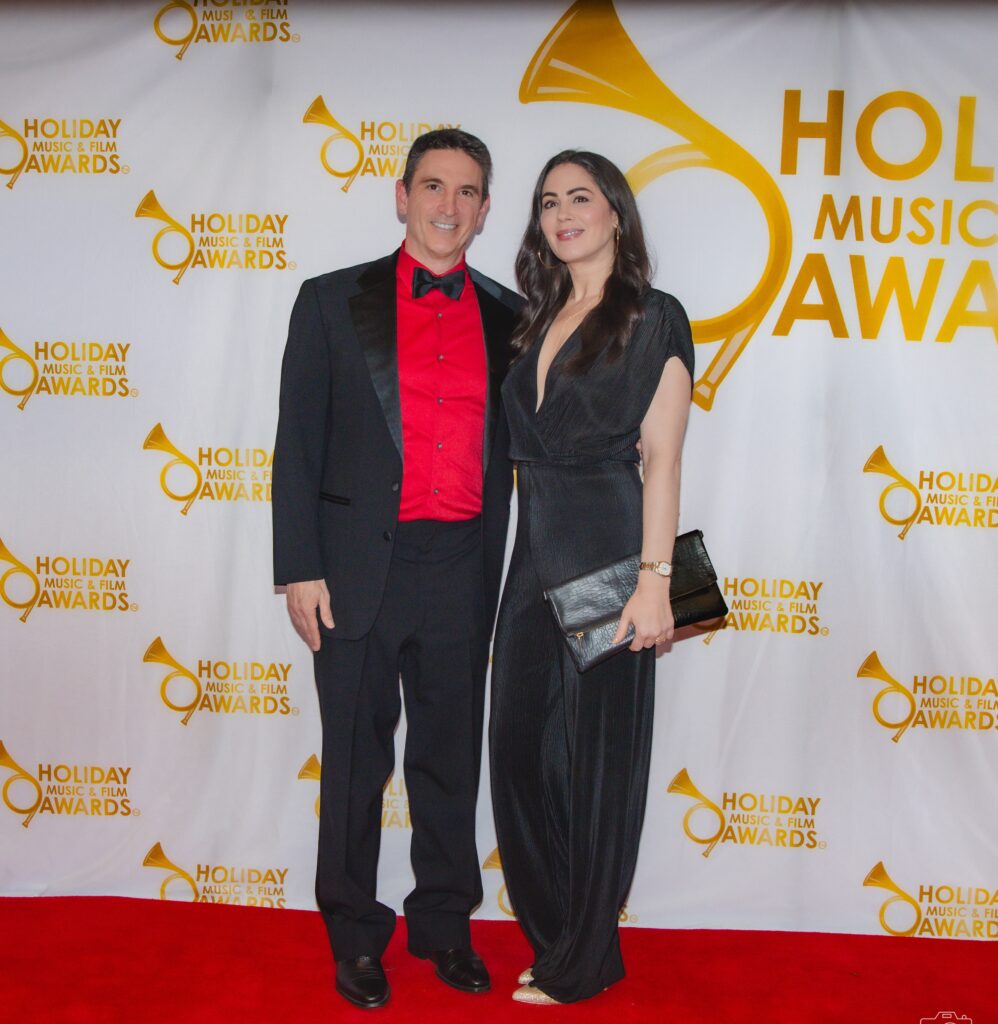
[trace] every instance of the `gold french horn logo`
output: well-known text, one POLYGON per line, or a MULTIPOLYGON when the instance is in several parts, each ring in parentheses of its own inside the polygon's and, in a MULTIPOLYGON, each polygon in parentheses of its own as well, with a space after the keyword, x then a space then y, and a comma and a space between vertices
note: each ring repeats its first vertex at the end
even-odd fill
POLYGON ((537 49, 522 79, 519 94, 521 103, 549 101, 596 104, 627 112, 649 119, 681 135, 688 142, 659 149, 636 164, 626 175, 635 194, 659 177, 685 168, 706 168, 727 174, 750 191, 765 215, 769 238, 766 264, 755 287, 738 305, 719 315, 692 323, 694 341, 700 344, 719 340, 723 343, 694 388, 694 402, 709 411, 720 386, 778 295, 789 268, 792 235, 791 222, 785 201, 774 179, 751 154, 691 109, 663 83, 628 36, 610 0, 580 0, 569 8, 537 49))
POLYGON ((881 860, 873 867, 864 880, 863 885, 882 888, 895 894, 883 903, 879 912, 879 918, 882 928, 888 933, 894 936, 906 937, 914 935, 917 931, 922 920, 922 910, 918 903, 913 897, 898 886, 889 876, 881 860), (914 910, 914 921, 909 927, 902 929, 894 928, 887 920, 887 910, 894 903, 904 903, 914 910))
POLYGON ((181 279, 194 258, 196 247, 193 235, 179 222, 167 213, 157 199, 154 190, 150 190, 143 198, 135 212, 135 218, 149 218, 163 222, 167 225, 160 229, 154 237, 152 243, 152 254, 157 263, 166 270, 177 271, 173 279, 174 285, 179 285, 181 279), (163 238, 171 234, 179 234, 186 244, 187 250, 186 255, 179 260, 171 262, 160 254, 160 245, 163 238))
POLYGON ((11 175, 6 184, 7 189, 13 189, 15 183, 20 175, 28 160, 29 153, 27 143, 23 136, 4 121, 0 120, 0 139, 11 138, 21 151, 20 159, 9 167, 0 167, 0 175, 11 175))
POLYGON ((172 710, 183 715, 180 723, 186 726, 201 702, 202 688, 200 680, 188 669, 176 660, 166 648, 161 638, 157 636, 148 647, 143 657, 143 662, 164 665, 172 670, 161 680, 160 695, 164 704, 172 710), (169 688, 172 681, 179 678, 185 680, 193 687, 193 694, 190 701, 184 704, 176 703, 171 699, 169 688))
POLYGON ((198 16, 191 4, 182 0, 171 0, 158 10, 153 20, 153 28, 159 39, 168 45, 180 47, 174 56, 178 61, 182 60, 197 31, 198 23, 198 16), (174 11, 180 12, 172 20, 178 22, 178 27, 189 20, 187 31, 177 35, 168 35, 164 27, 164 18, 174 11))
MULTIPOLYGON (((497 895, 497 902, 500 909, 503 913, 510 917, 516 917, 515 913, 510 904, 508 898, 507 888, 504 882, 501 886, 497 895)), ((482 866, 483 870, 502 870, 501 858, 497 846, 484 860, 482 866)))
POLYGON ((181 514, 186 515, 201 491, 203 480, 200 468, 193 460, 174 446, 167 437, 159 422, 152 429, 143 443, 143 450, 157 450, 175 456, 163 466, 160 475, 160 486, 164 493, 173 500, 183 504, 181 514), (188 491, 183 492, 171 490, 167 480, 170 470, 177 466, 187 467, 194 475, 194 486, 188 491))
POLYGON ((0 389, 13 397, 21 399, 17 406, 22 412, 36 387, 39 379, 39 373, 36 361, 26 352, 13 343, 0 328, 0 389), (22 386, 12 387, 5 378, 7 366, 15 361, 25 363, 29 369, 30 381, 22 386))
POLYGON ((697 632, 705 634, 703 638, 703 643, 708 646, 719 631, 724 630, 727 626, 727 620, 724 616, 717 619, 692 624, 692 629, 697 632))
MULTIPOLYGON (((317 756, 313 753, 302 766, 298 773, 298 779, 320 781, 321 777, 321 765, 317 756)), ((320 813, 320 801, 321 797, 317 795, 314 806, 317 819, 320 813)))
POLYGON ((879 499, 879 507, 882 517, 891 524, 903 527, 897 536, 903 541, 911 527, 917 520, 923 504, 920 492, 913 484, 893 467, 886 455, 882 444, 870 455, 862 471, 886 475, 894 481, 883 490, 879 499), (910 495, 914 502, 913 511, 905 517, 895 517, 887 509, 887 500, 890 494, 898 488, 910 495))
POLYGON ((701 792, 693 783, 685 767, 675 777, 667 788, 667 792, 680 794, 698 801, 687 810, 683 819, 683 830, 690 840, 705 847, 702 854, 705 858, 709 856, 725 831, 726 819, 720 807, 701 792), (698 810, 705 810, 717 818, 717 829, 709 835, 701 835, 694 831, 691 818, 698 810))
POLYGON ((320 150, 320 159, 325 170, 334 177, 345 180, 340 189, 346 194, 361 169, 364 157, 364 150, 359 139, 332 115, 320 93, 309 106, 303 117, 303 124, 323 124, 333 129, 333 133, 326 138, 320 150), (331 144, 342 139, 356 149, 356 160, 347 169, 334 166, 329 157, 328 149, 331 144))
POLYGON ((891 676, 884 667, 875 649, 865 659, 857 672, 857 678, 873 678, 888 684, 877 693, 873 700, 872 707, 874 718, 883 727, 896 730, 891 740, 897 743, 915 716, 917 708, 914 696, 907 688, 891 676), (880 711, 880 704, 883 699, 893 695, 900 696, 907 704, 908 710, 906 715, 896 720, 887 719, 880 711))
POLYGON ((7 563, 11 566, 0 574, 0 597, 9 607, 23 610, 19 620, 25 624, 41 595, 41 585, 38 577, 29 567, 14 556, 0 538, 0 569, 3 563, 7 563), (13 576, 21 575, 27 577, 31 590, 31 595, 23 600, 11 595, 8 591, 8 582, 13 576))
POLYGON ((27 828, 42 802, 43 794, 41 786, 38 780, 24 769, 11 757, 2 741, 0 741, 0 766, 9 769, 13 774, 6 779, 0 792, 3 801, 9 810, 22 816, 22 827, 27 828), (19 784, 25 784, 35 795, 31 802, 26 804, 17 802, 11 792, 12 787, 19 784))
POLYGON ((161 843, 157 842, 147 853, 142 863, 143 867, 151 867, 165 870, 171 872, 162 882, 160 888, 160 900, 168 900, 167 890, 170 883, 179 880, 191 890, 193 902, 198 902, 199 892, 194 878, 185 870, 174 863, 165 855, 161 843))

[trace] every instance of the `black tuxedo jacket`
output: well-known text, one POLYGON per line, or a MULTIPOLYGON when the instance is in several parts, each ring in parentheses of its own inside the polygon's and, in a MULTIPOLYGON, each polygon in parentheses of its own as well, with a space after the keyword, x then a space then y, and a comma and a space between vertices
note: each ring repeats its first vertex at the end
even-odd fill
MULTIPOLYGON (((330 591, 335 630, 329 635, 357 640, 369 631, 382 600, 397 522, 404 462, 398 376, 396 325, 396 253, 379 260, 304 281, 294 306, 282 367, 279 416, 273 469, 272 494, 275 583, 280 584, 325 578, 330 591)), ((520 300, 513 292, 471 270, 483 324, 488 373, 483 453, 483 536, 485 601, 489 633, 497 605, 512 486, 512 465, 508 458, 508 429, 500 410, 500 387, 513 354, 508 341, 520 300)))

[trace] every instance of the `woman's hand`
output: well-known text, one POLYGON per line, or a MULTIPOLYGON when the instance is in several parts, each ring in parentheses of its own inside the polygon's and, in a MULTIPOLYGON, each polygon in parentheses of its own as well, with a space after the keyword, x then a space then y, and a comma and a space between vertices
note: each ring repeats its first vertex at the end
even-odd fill
POLYGON ((618 629, 614 637, 613 643, 623 640, 630 625, 634 626, 635 634, 629 649, 634 652, 673 640, 674 620, 671 607, 668 579, 646 571, 642 571, 635 591, 624 607, 618 629))

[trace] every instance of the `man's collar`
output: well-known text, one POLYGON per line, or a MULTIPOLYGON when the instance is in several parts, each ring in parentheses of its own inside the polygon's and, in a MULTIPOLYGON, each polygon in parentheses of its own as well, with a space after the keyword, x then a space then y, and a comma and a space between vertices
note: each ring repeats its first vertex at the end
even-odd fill
MULTIPOLYGON (((408 252, 404 240, 399 251, 397 264, 396 275, 399 280, 411 285, 414 270, 418 267, 423 267, 435 276, 439 276, 419 261, 408 252)), ((467 270, 466 256, 462 256, 460 260, 444 273, 450 273, 460 269, 467 270)))

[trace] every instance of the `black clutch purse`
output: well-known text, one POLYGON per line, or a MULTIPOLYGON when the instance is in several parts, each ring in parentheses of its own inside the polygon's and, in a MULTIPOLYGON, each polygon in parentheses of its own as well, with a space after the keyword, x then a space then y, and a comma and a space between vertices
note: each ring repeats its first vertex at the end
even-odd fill
MULTIPOLYGON (((624 607, 637 586, 640 556, 637 554, 546 589, 544 593, 578 671, 583 672, 629 646, 633 639, 633 627, 629 628, 627 636, 617 644, 612 643, 624 607)), ((670 594, 671 605, 676 628, 727 615, 728 609, 717 583, 717 578, 704 545, 701 531, 695 530, 677 536, 674 545, 670 594)))

